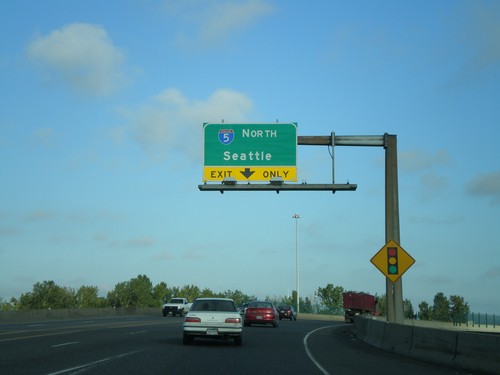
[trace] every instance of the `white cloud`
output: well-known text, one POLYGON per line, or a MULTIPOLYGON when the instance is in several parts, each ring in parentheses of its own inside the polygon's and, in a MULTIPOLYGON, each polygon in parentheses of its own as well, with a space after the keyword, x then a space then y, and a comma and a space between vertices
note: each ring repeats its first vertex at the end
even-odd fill
POLYGON ((500 14, 500 7, 498 3, 494 3, 490 6, 479 3, 473 3, 474 11, 473 20, 474 18, 473 26, 477 28, 477 32, 474 35, 473 44, 477 53, 473 61, 473 65, 479 69, 487 69, 494 66, 497 70, 500 66, 500 46, 498 42, 500 35, 500 25, 498 21, 500 14))
POLYGON ((45 147, 53 146, 53 142, 55 134, 54 130, 51 128, 41 128, 32 133, 36 143, 45 147))
POLYGON ((208 42, 218 41, 227 37, 236 30, 244 29, 261 17, 270 14, 273 10, 272 5, 260 0, 252 0, 239 3, 231 2, 219 3, 208 12, 206 21, 201 27, 200 32, 200 36, 203 41, 208 42))
POLYGON ((131 238, 127 240, 127 246, 130 247, 138 248, 149 247, 153 246, 155 243, 154 239, 148 237, 144 237, 142 238, 131 238))
POLYGON ((480 196, 493 197, 493 204, 500 204, 500 172, 493 172, 488 174, 482 174, 477 176, 471 181, 467 184, 466 189, 467 193, 474 195, 480 196))
POLYGON ((481 277, 483 277, 489 279, 500 279, 500 266, 493 266, 493 267, 486 271, 481 277))
POLYGON ((44 210, 38 210, 30 212, 24 216, 24 220, 29 221, 42 221, 51 220, 55 218, 55 214, 53 212, 44 210))
POLYGON ((447 151, 443 150, 439 150, 433 154, 418 149, 400 152, 398 158, 398 163, 400 171, 417 175, 420 177, 419 194, 420 198, 426 201, 430 199, 436 199, 446 192, 450 185, 447 178, 442 173, 439 167, 447 166, 450 162, 450 157, 447 151))
POLYGON ((78 91, 94 95, 104 95, 109 94, 118 89, 125 83, 126 79, 122 67, 124 59, 123 53, 112 44, 105 29, 99 26, 83 23, 74 23, 54 31, 47 35, 35 38, 27 47, 27 54, 34 61, 39 63, 49 71, 51 75, 63 81, 78 91))
POLYGON ((440 166, 448 164, 450 160, 448 153, 444 150, 438 150, 434 155, 430 154, 427 154, 421 150, 410 150, 408 151, 404 151, 399 153, 398 163, 402 171, 411 172, 419 171, 429 169, 436 166, 440 166))
POLYGON ((174 259, 174 257, 170 252, 166 251, 165 252, 157 254, 154 257, 153 255, 153 259, 156 263, 156 261, 169 261, 174 259))
POLYGON ((255 23, 261 18, 266 16, 274 12, 274 6, 268 2, 263 0, 245 0, 243 1, 215 1, 203 3, 197 2, 188 2, 182 7, 169 8, 170 11, 174 10, 176 15, 181 14, 189 28, 185 33, 179 34, 178 41, 181 45, 188 46, 205 47, 226 41, 229 37, 235 33, 245 29, 255 23), (197 24, 199 28, 194 28, 197 24))
POLYGON ((432 191, 441 190, 449 186, 447 179, 442 176, 435 173, 429 172, 431 173, 426 173, 421 176, 421 181, 423 186, 424 186, 430 191, 432 191))
MULTIPOLYGON (((453 13, 457 15, 457 33, 458 37, 457 41, 467 56, 465 61, 461 63, 458 69, 454 74, 448 84, 449 87, 474 84, 481 82, 491 82, 491 77, 497 75, 500 71, 500 45, 498 42, 500 35, 500 24, 498 21, 500 14, 500 2, 465 2, 463 7, 462 3, 457 3, 457 9, 452 9, 453 13)), ((454 60, 457 58, 452 56, 454 60)))
POLYGON ((217 90, 205 100, 196 100, 187 98, 178 89, 167 89, 152 99, 151 102, 141 108, 135 113, 129 114, 134 138, 149 155, 157 159, 165 159, 166 155, 171 156, 173 151, 180 152, 180 158, 188 158, 197 162, 201 156, 203 134, 201 125, 205 122, 219 122, 223 119, 227 122, 244 122, 246 115, 252 108, 252 102, 244 94, 228 89, 221 89, 217 90))

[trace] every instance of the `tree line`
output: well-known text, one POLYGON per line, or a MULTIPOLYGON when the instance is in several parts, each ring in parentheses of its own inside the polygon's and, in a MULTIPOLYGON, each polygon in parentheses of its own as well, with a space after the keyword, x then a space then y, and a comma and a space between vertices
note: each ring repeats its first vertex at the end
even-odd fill
MULTIPOLYGON (((446 297, 442 292, 438 292, 435 296, 432 305, 423 300, 418 306, 419 311, 415 312, 412 304, 409 299, 404 299, 403 304, 404 318, 459 323, 465 323, 470 312, 470 308, 464 297, 457 295, 453 295, 446 297)), ((316 294, 321 300, 324 306, 323 313, 341 314, 343 310, 343 297, 344 289, 340 286, 336 286, 329 284, 324 288, 318 288, 316 294)), ((379 316, 386 316, 387 310, 387 299, 385 294, 380 296, 374 296, 378 299, 376 309, 379 316)))
MULTIPOLYGON (((207 288, 201 289, 194 285, 177 286, 169 287, 164 281, 154 285, 146 275, 139 275, 127 281, 117 283, 114 288, 107 293, 106 297, 100 297, 98 288, 94 286, 82 286, 77 289, 59 286, 52 280, 34 283, 32 291, 24 293, 18 298, 13 298, 9 301, 5 301, 0 297, 0 311, 16 310, 102 308, 107 307, 121 308, 142 307, 159 308, 173 297, 185 297, 191 302, 200 297, 221 297, 232 298, 237 305, 257 299, 255 296, 246 294, 238 290, 227 290, 220 292, 215 292, 207 288)), ((405 318, 451 322, 465 322, 470 310, 468 304, 461 296, 453 295, 448 298, 441 292, 435 295, 432 306, 423 301, 418 305, 419 311, 415 312, 411 303, 408 299, 403 300, 405 318)), ((339 315, 343 315, 343 287, 328 284, 324 287, 318 287, 312 300, 308 297, 299 299, 300 312, 339 315)), ((291 296, 266 296, 265 300, 270 301, 277 305, 288 305, 297 306, 297 294, 294 290, 291 296)), ((377 296, 377 313, 382 316, 386 316, 386 295, 377 296)))
MULTIPOLYGON (((60 309, 75 309, 111 307, 115 308, 160 307, 174 297, 183 297, 192 302, 197 298, 204 297, 219 297, 232 298, 237 305, 257 299, 255 296, 246 294, 238 290, 227 290, 220 292, 215 292, 207 288, 201 289, 195 285, 175 286, 169 287, 164 281, 154 285, 146 275, 140 275, 127 281, 117 283, 114 288, 107 293, 106 297, 99 296, 99 289, 95 286, 82 286, 77 289, 59 286, 52 280, 34 283, 32 291, 24 293, 18 298, 13 297, 9 302, 0 298, 0 311, 15 310, 60 309)), ((266 297, 266 300, 271 300, 277 304, 292 304, 296 299, 296 291, 289 297, 266 297)), ((312 312, 312 305, 310 299, 301 299, 301 307, 305 308, 304 312, 312 312)))

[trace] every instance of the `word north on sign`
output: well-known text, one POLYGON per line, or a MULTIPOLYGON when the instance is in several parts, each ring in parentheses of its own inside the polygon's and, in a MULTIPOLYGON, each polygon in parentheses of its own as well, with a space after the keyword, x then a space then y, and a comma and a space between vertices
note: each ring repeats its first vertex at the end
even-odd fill
POLYGON ((204 168, 203 181, 222 181, 228 178, 238 181, 267 181, 277 178, 287 181, 297 181, 297 123, 228 124, 221 123, 204 123, 204 168))

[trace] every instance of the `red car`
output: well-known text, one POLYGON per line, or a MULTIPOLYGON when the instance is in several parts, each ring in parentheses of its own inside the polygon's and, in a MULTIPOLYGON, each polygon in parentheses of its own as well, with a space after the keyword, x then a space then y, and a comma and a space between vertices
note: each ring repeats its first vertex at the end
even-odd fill
POLYGON ((274 328, 278 327, 279 323, 279 316, 278 312, 274 306, 273 303, 264 301, 255 301, 249 303, 246 309, 245 314, 244 325, 249 326, 253 324, 271 324, 274 328))

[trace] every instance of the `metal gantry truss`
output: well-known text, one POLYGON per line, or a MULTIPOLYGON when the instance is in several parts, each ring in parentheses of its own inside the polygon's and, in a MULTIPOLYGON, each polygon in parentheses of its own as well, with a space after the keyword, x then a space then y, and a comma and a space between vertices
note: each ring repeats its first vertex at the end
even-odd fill
MULTIPOLYGON (((335 146, 354 146, 383 147, 385 151, 385 216, 386 242, 393 240, 400 244, 399 211, 398 177, 397 156, 397 142, 396 135, 385 134, 380 136, 336 136, 333 131, 330 136, 297 136, 297 145, 324 146, 331 146, 332 170, 332 184, 286 183, 276 178, 265 184, 249 183, 239 183, 234 179, 228 179, 220 183, 198 185, 200 191, 218 191, 223 194, 225 190, 234 191, 274 191, 278 193, 283 190, 290 191, 333 191, 354 191, 358 188, 356 184, 335 184, 334 151, 335 146)), ((386 277, 387 321, 394 323, 403 324, 404 320, 403 306, 402 277, 393 282, 386 277)))
POLYGON ((301 183, 286 183, 281 179, 273 179, 268 183, 254 183, 246 182, 240 183, 235 179, 226 179, 220 183, 206 183, 198 185, 199 191, 218 191, 223 194, 226 191, 275 191, 278 193, 281 191, 330 191, 334 193, 337 191, 355 191, 358 185, 349 183, 343 184, 335 184, 334 151, 334 146, 384 146, 384 140, 385 136, 336 136, 333 131, 330 136, 297 136, 297 145, 316 146, 331 146, 332 170, 332 183, 319 184, 301 183))
POLYGON ((331 192, 340 191, 354 191, 358 188, 356 184, 309 184, 305 183, 295 184, 285 183, 279 180, 274 181, 274 180, 267 184, 248 183, 240 184, 235 183, 231 180, 226 180, 219 184, 206 184, 198 185, 199 191, 219 191, 220 193, 224 193, 224 191, 275 191, 278 193, 281 191, 333 191, 331 192))

